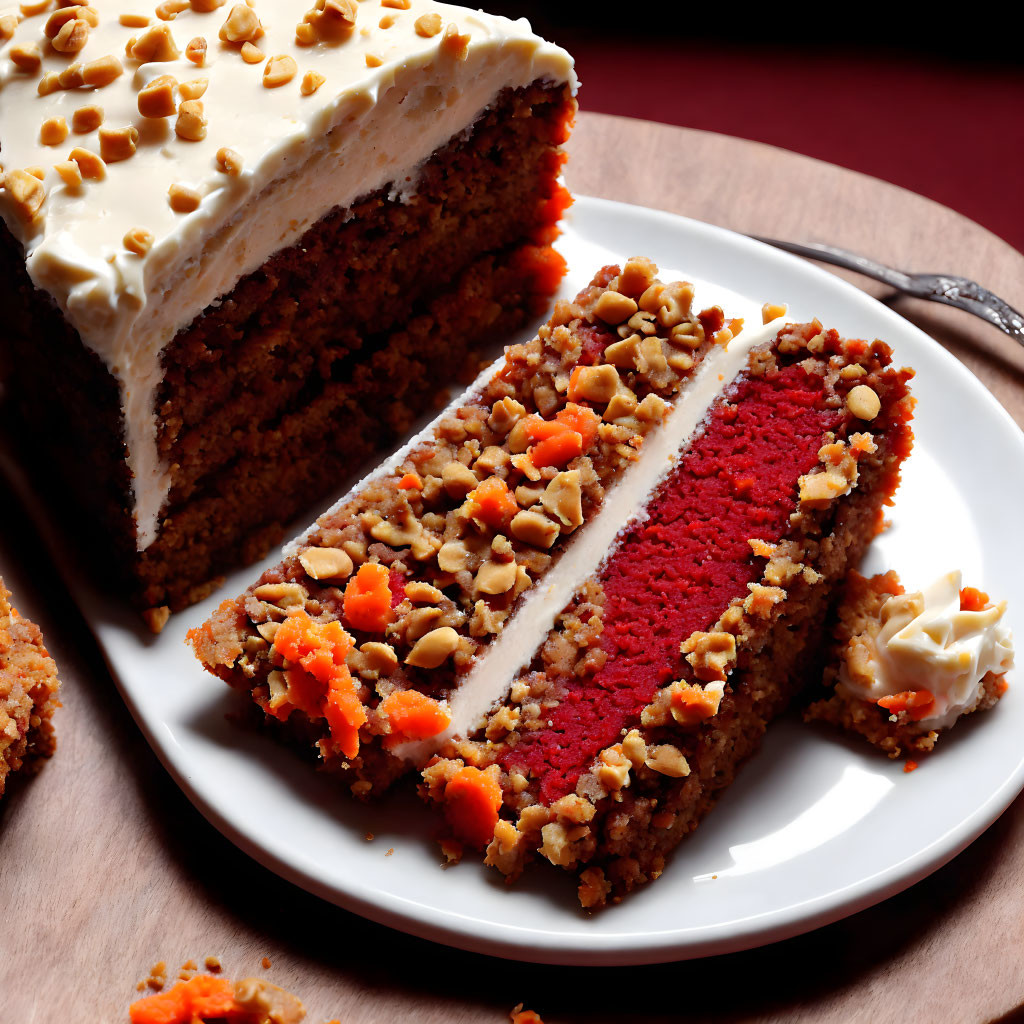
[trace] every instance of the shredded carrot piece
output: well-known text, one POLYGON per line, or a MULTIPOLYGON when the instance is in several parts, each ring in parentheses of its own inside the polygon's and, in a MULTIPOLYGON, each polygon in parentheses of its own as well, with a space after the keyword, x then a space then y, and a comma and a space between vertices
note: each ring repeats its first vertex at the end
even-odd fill
POLYGON ((595 411, 589 407, 570 402, 556 414, 555 420, 567 426, 581 437, 582 447, 584 451, 590 448, 597 436, 598 427, 600 420, 595 411))
POLYGON ((544 1024, 543 1020, 535 1011, 529 1010, 514 1010, 511 1016, 511 1024, 544 1024))
POLYGON ((742 332, 744 324, 744 318, 732 318, 725 321, 725 326, 730 330, 734 337, 742 332))
POLYGON ((495 764, 484 771, 471 766, 464 766, 447 782, 444 795, 446 817, 458 838, 478 847, 485 847, 492 838, 502 802, 502 795, 498 780, 499 769, 495 764))
POLYGON ((1009 685, 1004 676, 1000 676, 995 685, 995 690, 998 696, 1001 696, 1006 693, 1009 688, 1009 685))
POLYGON ((908 758, 904 764, 903 770, 906 774, 912 772, 918 768, 919 766, 917 761, 908 758))
POLYGON ((682 686, 676 686, 671 689, 671 703, 676 720, 685 726, 696 725, 718 713, 719 700, 717 695, 706 693, 703 688, 687 684, 682 686))
POLYGON ((132 1024, 191 1024, 195 1020, 203 1018, 227 1018, 238 1011, 231 983, 226 979, 205 975, 197 975, 189 980, 179 982, 167 991, 143 998, 131 1004, 129 1011, 132 1024))
POLYGON ((367 562, 362 565, 346 586, 343 601, 344 616, 352 627, 367 632, 382 633, 392 618, 391 595, 388 569, 382 565, 367 562))
POLYGON ((935 696, 925 688, 917 691, 905 691, 888 697, 884 697, 876 702, 879 706, 895 714, 905 712, 911 720, 915 721, 925 718, 935 709, 935 696))
POLYGON ((960 590, 960 609, 963 611, 981 611, 990 605, 990 599, 988 594, 972 587, 966 587, 960 590))
POLYGON ((395 691, 389 694, 382 703, 381 707, 387 715, 392 731, 391 735, 396 742, 425 739, 436 735, 449 726, 451 720, 449 714, 440 702, 414 690, 395 691))
POLYGON ((565 274, 567 267, 566 259, 548 244, 558 236, 558 229, 556 225, 550 225, 544 230, 538 232, 538 239, 544 243, 540 245, 524 245, 516 252, 510 262, 514 272, 528 276, 530 280, 526 284, 526 288, 531 288, 538 294, 548 295, 555 291, 565 274))
POLYGON ((513 517, 520 511, 517 501, 502 478, 492 476, 487 478, 467 495, 467 511, 468 517, 479 521, 496 530, 506 530, 513 517))
MULTIPOLYGON (((584 447, 584 438, 581 430, 589 432, 589 423, 585 418, 584 407, 570 403, 555 420, 546 421, 535 414, 528 417, 523 421, 528 440, 534 442, 529 451, 530 461, 538 468, 564 465, 572 459, 582 454, 584 447), (580 430, 575 428, 578 421, 580 430)), ((593 432, 596 437, 597 423, 593 422, 593 432)))
POLYGON ((424 484, 418 474, 414 473, 406 473, 400 480, 398 484, 399 489, 412 489, 421 490, 424 484))
POLYGON ((274 649, 293 664, 283 672, 289 689, 286 702, 276 710, 266 709, 280 719, 286 718, 294 707, 314 717, 326 718, 332 739, 346 757, 356 757, 359 748, 358 729, 367 719, 366 712, 357 694, 356 685, 346 664, 346 658, 355 641, 337 621, 320 624, 303 611, 289 615, 279 627, 274 639, 274 649))

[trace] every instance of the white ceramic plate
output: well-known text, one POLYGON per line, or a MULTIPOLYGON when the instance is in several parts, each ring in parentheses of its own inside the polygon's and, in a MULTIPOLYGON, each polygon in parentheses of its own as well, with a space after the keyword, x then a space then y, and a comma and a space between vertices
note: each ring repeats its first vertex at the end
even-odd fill
MULTIPOLYGON (((351 911, 431 940, 523 960, 573 964, 629 964, 695 957, 755 946, 821 926, 892 895, 944 864, 992 823, 1024 785, 1024 696, 1014 685, 995 711, 967 719, 914 774, 865 747, 787 719, 775 725, 764 748, 698 830, 677 850, 661 880, 595 917, 578 910, 572 876, 541 864, 509 891, 497 873, 472 860, 445 871, 432 836, 435 819, 408 793, 363 808, 288 750, 231 726, 224 716, 240 698, 202 670, 182 641, 188 628, 204 620, 220 600, 245 588, 262 566, 236 573, 218 594, 173 619, 158 639, 145 634, 132 614, 101 599, 78 574, 72 583, 130 709, 165 765, 199 809, 236 844, 275 872, 351 911)), ((866 569, 896 568, 912 588, 951 568, 963 568, 966 581, 1008 600, 1017 637, 1024 636, 1019 510, 1024 507, 1024 437, 991 396, 965 368, 916 328, 850 285, 800 260, 718 228, 649 210, 582 198, 577 201, 561 246, 571 269, 563 293, 573 294, 601 264, 641 253, 690 277, 719 282, 753 301, 703 287, 697 301, 722 301, 729 315, 756 315, 762 301, 787 302, 795 320, 816 316, 845 335, 886 338, 900 360, 917 368, 916 442, 887 532, 876 540, 866 569)))

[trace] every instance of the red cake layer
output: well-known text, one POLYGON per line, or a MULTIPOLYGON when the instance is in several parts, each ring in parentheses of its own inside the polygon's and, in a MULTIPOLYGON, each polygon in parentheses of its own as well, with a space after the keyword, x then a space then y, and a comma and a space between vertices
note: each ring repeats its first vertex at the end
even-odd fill
POLYGON ((734 598, 747 596, 747 584, 759 580, 764 564, 753 557, 748 538, 778 542, 789 528, 788 516, 796 509, 798 478, 816 466, 823 433, 838 426, 840 413, 824 404, 825 388, 822 376, 808 375, 800 364, 786 367, 773 377, 741 378, 712 409, 705 431, 696 439, 648 508, 649 517, 626 536, 600 577, 605 596, 601 647, 608 657, 603 668, 574 685, 551 715, 549 726, 529 732, 503 758, 502 764, 541 779, 539 798, 548 804, 573 791, 581 771, 605 748, 618 741, 623 729, 634 722, 660 686, 691 673, 679 650, 680 639, 710 627, 734 598))

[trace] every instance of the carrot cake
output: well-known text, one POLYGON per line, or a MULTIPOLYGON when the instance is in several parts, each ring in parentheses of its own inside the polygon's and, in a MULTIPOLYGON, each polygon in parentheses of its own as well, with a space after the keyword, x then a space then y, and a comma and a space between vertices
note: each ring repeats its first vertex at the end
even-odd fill
POLYGON ((57 695, 59 687, 56 668, 43 643, 40 631, 35 624, 19 616, 8 600, 10 595, 0 578, 0 797, 4 793, 9 777, 20 769, 28 768, 39 758, 51 756, 56 745, 52 721, 53 713, 60 705, 57 695))
POLYGON ((311 0, 308 10, 284 0, 229 4, 221 0, 126 0, 116 6, 63 6, 44 0, 0 14, 0 308, 0 357, 8 395, 37 449, 27 461, 58 498, 79 547, 96 551, 106 579, 117 568, 157 628, 169 612, 203 595, 225 569, 264 554, 286 523, 390 438, 400 435, 484 341, 522 324, 545 306, 565 267, 550 245, 568 197, 559 179, 577 84, 569 54, 532 33, 528 24, 427 0, 311 0))
POLYGON ((590 907, 660 873, 666 853, 694 826, 759 742, 766 726, 820 664, 819 642, 830 596, 874 535, 910 448, 908 370, 896 370, 884 342, 846 341, 817 323, 788 324, 768 309, 766 326, 744 324, 717 307, 700 309, 688 282, 662 283, 652 262, 638 258, 601 270, 574 302, 561 302, 531 343, 515 346, 431 426, 327 512, 240 598, 228 601, 190 637, 205 667, 251 696, 271 726, 315 754, 359 796, 373 795, 410 770, 422 771, 421 793, 441 808, 455 836, 513 878, 533 855, 582 872, 581 900, 590 907))
POLYGON ((940 733, 950 728, 963 715, 992 708, 1008 688, 1004 675, 1013 667, 1014 653, 1011 632, 1003 621, 1007 602, 993 603, 986 594, 972 587, 963 587, 960 571, 947 573, 919 592, 906 593, 895 571, 868 578, 852 572, 838 604, 831 633, 832 643, 823 681, 830 695, 809 705, 805 718, 829 722, 863 737, 895 759, 902 753, 931 752, 940 733))

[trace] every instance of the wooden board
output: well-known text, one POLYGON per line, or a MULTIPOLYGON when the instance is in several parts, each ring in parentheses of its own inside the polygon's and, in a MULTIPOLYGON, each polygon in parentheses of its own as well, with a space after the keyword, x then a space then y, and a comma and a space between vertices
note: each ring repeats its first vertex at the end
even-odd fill
MULTIPOLYGON (((58 754, 37 777, 0 803, 0 1024, 118 1024, 152 963, 164 959, 173 970, 187 959, 218 955, 232 975, 258 974, 291 988, 307 1002, 311 1024, 337 1017, 346 1024, 410 1020, 422 1024, 496 1024, 521 1000, 553 1022, 699 1019, 815 1021, 988 1021, 1024 1001, 1024 799, 954 862, 904 894, 843 922, 772 947, 703 961, 611 972, 527 966, 451 951, 373 925, 311 897, 266 871, 227 842, 188 803, 160 766, 123 706, 88 631, 24 515, 9 503, 0 512, 0 570, 23 612, 40 622, 64 680, 58 754)), ((571 145, 568 181, 574 191, 667 209, 744 231, 798 240, 827 240, 909 269, 950 271, 972 277, 1024 309, 1024 257, 988 232, 950 210, 884 183, 764 145, 640 121, 583 114, 571 145)), ((969 364, 1019 422, 1024 424, 1024 351, 980 321, 943 307, 898 298, 891 304, 969 364)))

